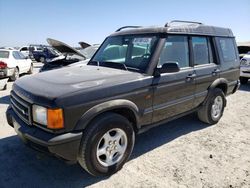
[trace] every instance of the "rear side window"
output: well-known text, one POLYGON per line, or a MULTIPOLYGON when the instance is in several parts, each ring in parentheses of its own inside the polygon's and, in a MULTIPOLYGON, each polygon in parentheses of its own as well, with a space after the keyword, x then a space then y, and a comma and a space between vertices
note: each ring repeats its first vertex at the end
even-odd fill
POLYGON ((0 51, 0 58, 9 58, 9 52, 7 51, 0 51))
POLYGON ((218 39, 219 41, 219 45, 221 49, 222 53, 222 55, 224 62, 228 62, 233 61, 237 59, 234 46, 234 40, 231 38, 220 38, 218 39))
POLYGON ((16 51, 12 51, 14 52, 12 53, 14 58, 18 60, 21 59, 23 59, 18 55, 20 54, 16 51))
POLYGON ((189 66, 189 56, 188 37, 186 36, 168 36, 165 43, 164 47, 162 50, 160 57, 159 62, 157 67, 161 67, 164 64, 170 62, 176 62, 178 63, 180 68, 190 67, 189 66))
POLYGON ((210 60, 209 55, 209 48, 208 41, 206 37, 192 37, 192 45, 194 57, 194 65, 196 66, 198 65, 209 64, 210 60))

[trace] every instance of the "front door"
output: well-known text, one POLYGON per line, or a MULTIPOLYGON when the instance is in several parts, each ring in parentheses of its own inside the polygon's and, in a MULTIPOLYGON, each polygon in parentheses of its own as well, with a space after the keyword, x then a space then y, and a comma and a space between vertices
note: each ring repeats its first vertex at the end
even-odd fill
POLYGON ((180 71, 175 73, 164 73, 159 76, 161 77, 155 77, 153 83, 154 92, 153 109, 153 122, 158 122, 165 119, 170 118, 174 116, 188 111, 193 108, 194 99, 195 83, 195 74, 194 69, 191 65, 189 55, 189 49, 188 38, 187 36, 169 35, 166 39, 165 44, 162 51, 159 59, 158 68, 159 68, 164 64, 170 62, 177 62, 180 68, 180 71))

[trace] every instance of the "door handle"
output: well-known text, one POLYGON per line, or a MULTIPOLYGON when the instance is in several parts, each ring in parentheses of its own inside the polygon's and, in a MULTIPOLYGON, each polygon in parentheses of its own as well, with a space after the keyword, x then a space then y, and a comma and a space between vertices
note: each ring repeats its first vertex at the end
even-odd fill
POLYGON ((221 72, 219 69, 215 69, 212 73, 213 76, 214 74, 214 76, 221 72))
POLYGON ((187 81, 190 81, 194 79, 194 77, 195 79, 197 75, 195 74, 189 74, 186 78, 187 81))

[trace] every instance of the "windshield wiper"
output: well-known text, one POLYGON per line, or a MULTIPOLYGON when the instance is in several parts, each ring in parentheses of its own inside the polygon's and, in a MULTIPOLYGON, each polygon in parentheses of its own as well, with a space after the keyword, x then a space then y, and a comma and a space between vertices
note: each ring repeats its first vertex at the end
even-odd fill
POLYGON ((115 68, 123 69, 127 71, 128 71, 128 69, 126 65, 122 63, 112 62, 103 62, 105 67, 105 65, 106 65, 110 67, 115 68), (114 66, 109 66, 110 64, 114 66))
POLYGON ((115 68, 124 70, 128 71, 128 69, 126 65, 122 63, 112 62, 105 61, 101 62, 93 60, 94 61, 91 61, 87 64, 89 65, 93 65, 107 67, 115 68))

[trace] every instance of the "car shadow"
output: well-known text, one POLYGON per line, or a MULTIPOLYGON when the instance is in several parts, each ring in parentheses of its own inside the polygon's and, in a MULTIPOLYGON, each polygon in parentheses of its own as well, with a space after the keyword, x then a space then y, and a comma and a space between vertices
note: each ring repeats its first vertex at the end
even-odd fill
POLYGON ((239 90, 246 91, 250 91, 250 82, 248 82, 248 84, 241 85, 239 89, 239 90))
MULTIPOLYGON (((85 187, 91 185, 110 177, 93 177, 86 172, 77 164, 68 164, 63 161, 56 158, 36 151, 25 146, 17 136, 13 136, 1 139, 0 140, 0 184, 2 188, 13 187, 85 187)), ((136 143, 130 160, 137 158, 146 153, 160 146, 168 143, 181 136, 207 127, 206 125, 198 121, 194 114, 190 115, 152 129, 151 130, 141 134, 136 137, 136 143)))
POLYGON ((11 96, 7 95, 0 98, 0 104, 10 104, 10 97, 11 96))

